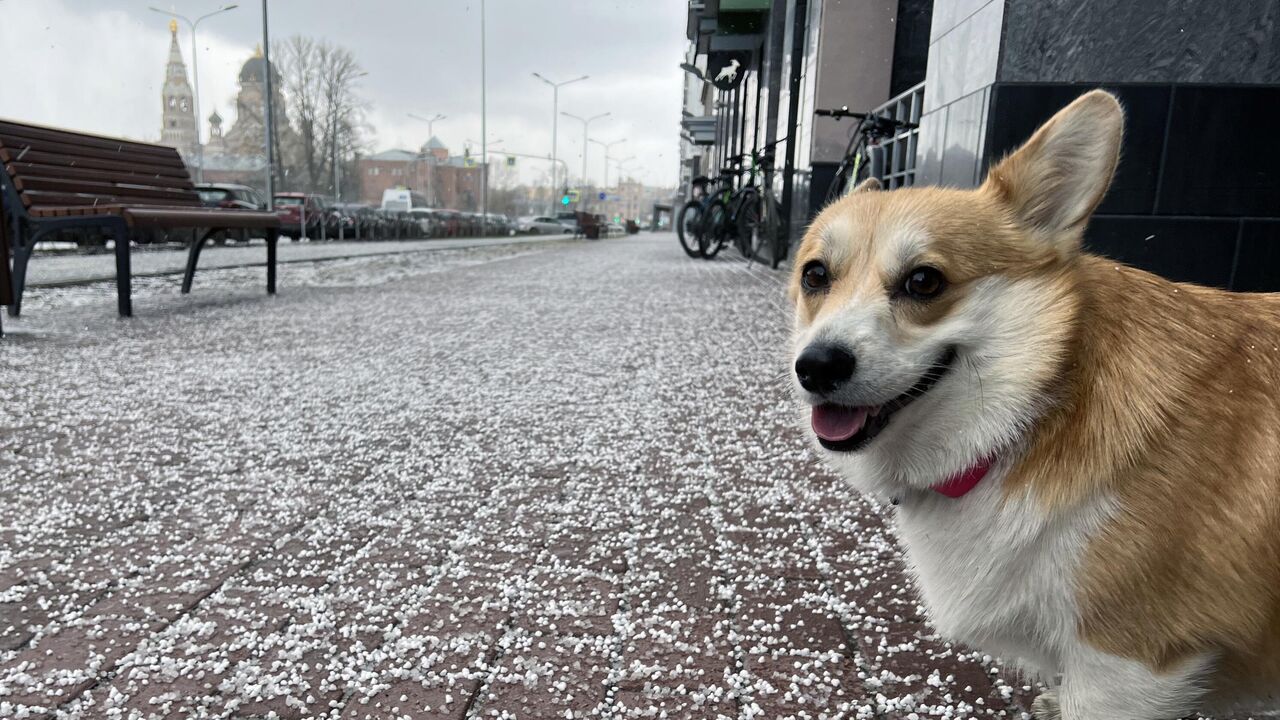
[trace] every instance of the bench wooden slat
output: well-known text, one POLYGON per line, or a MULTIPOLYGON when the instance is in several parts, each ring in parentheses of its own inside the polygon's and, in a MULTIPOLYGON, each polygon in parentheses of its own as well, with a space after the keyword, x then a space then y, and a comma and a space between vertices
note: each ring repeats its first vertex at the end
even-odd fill
POLYGON ((153 207, 124 207, 123 214, 132 226, 163 228, 186 227, 249 228, 279 227, 280 223, 279 217, 272 212, 244 210, 205 208, 201 210, 189 210, 181 208, 153 207))
POLYGON ((259 228, 264 227, 278 227, 280 223, 279 217, 272 212, 213 208, 198 208, 178 206, 164 206, 142 207, 123 205, 101 205, 97 206, 41 206, 31 209, 34 216, 50 217, 123 215, 132 225, 139 227, 163 227, 170 228, 193 227, 259 228))
POLYGON ((140 185, 107 183, 75 179, 54 179, 26 176, 16 176, 13 181, 20 192, 36 190, 64 192, 105 197, 122 196, 149 198, 159 201, 191 201, 192 190, 153 187, 145 187, 140 185))
POLYGON ((187 190, 195 190, 194 186, 189 180, 173 176, 122 172, 76 167, 17 162, 5 164, 6 169, 12 178, 38 178, 51 180, 80 179, 93 181, 187 190))
POLYGON ((83 147, 166 157, 177 152, 173 148, 134 141, 110 138, 73 131, 61 130, 0 120, 0 138, 13 136, 71 144, 83 147))
POLYGON ((115 204, 103 204, 95 206, 34 206, 28 209, 28 213, 34 217, 55 217, 109 215, 119 215, 123 210, 124 206, 115 204))
POLYGON ((203 203, 198 200, 164 200, 150 197, 134 196, 122 193, 108 195, 86 194, 65 192, 28 190, 20 194, 25 207, 39 206, 88 206, 118 204, 163 205, 202 207, 203 203))
POLYGON ((0 135, 0 143, 17 153, 16 159, 23 159, 23 152, 44 152, 122 162, 127 162, 141 168, 160 167, 168 167, 182 169, 185 173, 185 166, 175 150, 170 154, 136 154, 121 150, 111 150, 78 146, 73 144, 16 136, 0 135))
POLYGON ((85 168, 139 174, 152 174, 189 180, 189 174, 185 167, 157 166, 143 167, 127 161, 109 160, 35 151, 24 152, 0 146, 0 160, 6 163, 26 162, 36 164, 77 168, 85 168))

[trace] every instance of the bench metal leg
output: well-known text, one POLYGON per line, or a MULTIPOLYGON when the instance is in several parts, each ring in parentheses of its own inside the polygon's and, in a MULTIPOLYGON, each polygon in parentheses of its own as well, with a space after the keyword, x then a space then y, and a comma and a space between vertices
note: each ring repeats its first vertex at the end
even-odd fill
POLYGON ((276 276, 277 254, 277 245, 279 234, 277 229, 269 228, 266 232, 267 256, 267 292, 272 295, 276 294, 276 276))
POLYGON ((215 231, 213 229, 205 233, 194 232, 188 258, 181 289, 182 294, 189 294, 192 286, 194 276, 201 251, 205 244, 215 231))
POLYGON ((127 227, 122 223, 108 228, 108 234, 114 238, 117 276, 118 308, 120 317, 132 317, 131 288, 131 251, 129 233, 127 227))
POLYGON ((8 314, 14 318, 20 315, 22 299, 24 292, 27 266, 35 244, 35 238, 17 228, 14 233, 15 243, 13 250, 13 263, 11 275, 12 304, 8 305, 8 314))

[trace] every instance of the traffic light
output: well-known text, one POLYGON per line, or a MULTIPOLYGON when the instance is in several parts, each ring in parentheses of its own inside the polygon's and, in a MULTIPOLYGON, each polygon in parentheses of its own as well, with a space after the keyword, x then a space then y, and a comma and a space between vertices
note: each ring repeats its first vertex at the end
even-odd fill
POLYGON ((564 194, 561 199, 561 204, 566 206, 570 204, 571 200, 569 194, 564 194))

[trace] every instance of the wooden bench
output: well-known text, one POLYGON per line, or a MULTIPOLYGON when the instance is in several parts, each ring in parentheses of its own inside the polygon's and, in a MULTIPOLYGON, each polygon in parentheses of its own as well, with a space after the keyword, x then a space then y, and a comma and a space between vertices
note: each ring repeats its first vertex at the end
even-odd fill
POLYGON ((5 268, 0 273, 0 301, 5 301, 12 317, 20 314, 27 266, 36 243, 49 234, 63 230, 98 229, 114 241, 120 316, 131 316, 130 237, 138 230, 194 229, 181 291, 189 293, 202 246, 217 232, 232 229, 262 229, 267 235, 267 293, 275 294, 276 250, 280 222, 275 213, 204 207, 194 188, 188 171, 177 151, 170 147, 116 139, 10 121, 0 120, 0 158, 6 171, 0 174, 0 204, 3 210, 4 233, 0 234, 0 247, 6 236, 11 249, 3 254, 5 268), (3 297, 6 284, 12 296, 3 297), (7 257, 12 253, 11 274, 7 257))

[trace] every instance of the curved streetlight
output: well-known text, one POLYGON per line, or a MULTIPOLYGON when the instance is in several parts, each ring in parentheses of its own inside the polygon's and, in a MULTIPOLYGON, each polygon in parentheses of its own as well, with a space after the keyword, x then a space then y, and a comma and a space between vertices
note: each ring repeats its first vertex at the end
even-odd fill
POLYGON ((605 152, 605 170, 603 187, 608 188, 608 168, 610 160, 609 152, 612 146, 627 142, 625 137, 608 143, 593 139, 589 139, 589 141, 603 147, 605 152))
POLYGON ((434 137, 433 126, 435 121, 446 119, 446 115, 438 113, 429 118, 412 113, 406 113, 410 118, 425 122, 428 124, 428 130, 429 138, 434 137))
POLYGON ((562 111, 560 114, 571 118, 583 123, 583 167, 582 182, 584 186, 588 183, 587 171, 588 139, 588 129, 591 122, 610 116, 612 112, 607 112, 586 118, 570 113, 562 111))
POLYGON ((614 166, 619 174, 619 183, 621 180, 621 173, 626 170, 625 166, 633 161, 637 160, 637 156, 633 155, 620 160, 614 160, 614 166))
POLYGON ((147 9, 184 22, 190 27, 194 91, 195 136, 197 155, 196 182, 203 182, 203 145, 201 141, 201 130, 200 99, 198 65, 198 46, 196 42, 196 29, 200 22, 214 16, 237 8, 239 4, 230 4, 192 20, 180 14, 151 6, 147 9))
POLYGON ((577 82, 590 78, 587 74, 570 80, 555 82, 534 71, 531 75, 553 88, 553 126, 552 149, 552 182, 553 194, 556 187, 556 163, 558 159, 558 118, 559 114, 558 107, 558 92, 561 87, 577 82))

